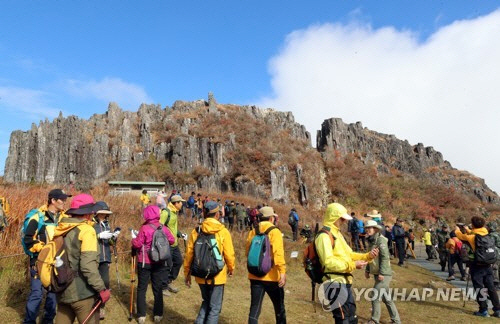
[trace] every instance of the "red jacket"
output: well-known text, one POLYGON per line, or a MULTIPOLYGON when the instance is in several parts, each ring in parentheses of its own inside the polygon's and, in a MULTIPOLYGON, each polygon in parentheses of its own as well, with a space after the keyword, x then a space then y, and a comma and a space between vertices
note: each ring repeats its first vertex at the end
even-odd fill
MULTIPOLYGON (((148 252, 151 247, 154 231, 161 225, 159 221, 160 215, 160 211, 159 207, 154 205, 150 205, 144 209, 143 214, 145 221, 141 227, 138 234, 136 238, 132 240, 132 248, 138 250, 138 263, 152 264, 151 263, 148 252), (150 225, 154 225, 154 228, 150 225)), ((168 240, 171 245, 175 242, 175 238, 170 231, 167 226, 163 226, 163 230, 166 235, 168 240)))

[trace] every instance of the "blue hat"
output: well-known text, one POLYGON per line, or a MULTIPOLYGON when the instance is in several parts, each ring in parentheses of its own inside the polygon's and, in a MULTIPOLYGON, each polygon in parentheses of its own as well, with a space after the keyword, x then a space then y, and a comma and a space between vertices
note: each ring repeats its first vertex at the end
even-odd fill
POLYGON ((215 213, 219 211, 219 204, 217 202, 213 201, 209 201, 205 203, 205 209, 208 210, 209 213, 215 213))

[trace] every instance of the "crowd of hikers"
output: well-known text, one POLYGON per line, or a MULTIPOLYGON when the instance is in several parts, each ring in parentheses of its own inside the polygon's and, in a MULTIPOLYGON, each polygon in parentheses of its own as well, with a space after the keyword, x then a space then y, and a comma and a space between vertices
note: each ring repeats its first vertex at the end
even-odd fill
MULTIPOLYGON (((195 323, 218 323, 223 302, 224 286, 235 270, 235 254, 232 239, 232 231, 248 231, 245 250, 250 291, 248 323, 258 323, 264 297, 267 293, 273 305, 276 323, 286 323, 285 299, 286 269, 283 233, 277 226, 278 216, 271 207, 264 204, 251 208, 240 202, 208 198, 194 192, 185 200, 179 192, 174 190, 169 196, 159 190, 152 199, 146 190, 141 196, 143 224, 138 230, 130 229, 132 256, 131 269, 130 320, 136 315, 138 323, 146 323, 146 291, 150 282, 154 295, 153 322, 162 322, 164 313, 163 298, 179 291, 173 284, 183 266, 185 286, 191 287, 193 278, 200 288, 202 302, 195 323), (180 232, 178 221, 182 215, 196 219, 199 225, 188 234, 180 232), (179 248, 179 241, 185 242, 185 257, 179 248), (137 290, 134 301, 135 274, 137 277, 137 290), (132 308, 135 301, 136 313, 132 308)), ((122 231, 120 227, 111 228, 109 218, 113 212, 106 202, 94 200, 91 195, 84 193, 72 196, 59 189, 49 191, 46 204, 27 213, 23 222, 21 243, 30 263, 31 289, 26 303, 24 323, 36 323, 44 294, 45 302, 42 323, 73 323, 76 318, 79 323, 97 323, 106 316, 105 305, 111 296, 109 274, 113 256, 117 257, 116 243, 122 231), (68 197, 73 197, 68 210, 66 204, 68 197)), ((405 227, 403 219, 398 218, 393 226, 384 225, 381 214, 376 210, 364 214, 366 222, 337 202, 326 207, 321 229, 317 223, 314 230, 307 224, 299 230, 306 247, 304 251, 304 266, 314 288, 317 284, 332 283, 341 284, 347 294, 344 302, 331 309, 335 323, 357 323, 356 305, 352 289, 354 269, 364 269, 366 279, 374 278, 374 289, 382 297, 372 299, 372 314, 368 323, 379 323, 381 314, 380 300, 387 306, 392 323, 402 323, 397 308, 390 295, 379 293, 389 288, 392 277, 390 258, 397 258, 399 266, 404 265, 408 250, 413 253, 415 241, 414 229, 405 227), (351 238, 345 239, 341 229, 345 226, 351 238)), ((460 221, 452 231, 444 223, 436 233, 431 226, 425 230, 422 238, 429 260, 438 259, 443 272, 448 264, 449 281, 455 280, 454 264, 458 266, 462 281, 470 276, 474 289, 481 289, 477 295, 479 309, 474 315, 489 317, 487 299, 493 303, 493 316, 500 317, 500 306, 496 290, 498 286, 500 239, 496 222, 485 223, 485 217, 473 216, 468 226, 460 221)), ((298 240, 300 219, 296 209, 292 208, 288 216, 293 241, 298 240)), ((8 215, 9 207, 6 198, 0 197, 2 215, 8 215)), ((334 294, 326 294, 327 298, 335 298, 334 294)))

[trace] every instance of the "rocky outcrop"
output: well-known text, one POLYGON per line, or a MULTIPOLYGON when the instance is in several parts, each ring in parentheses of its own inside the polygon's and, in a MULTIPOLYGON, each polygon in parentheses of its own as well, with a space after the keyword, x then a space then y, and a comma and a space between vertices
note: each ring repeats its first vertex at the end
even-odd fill
POLYGON ((392 170, 397 170, 416 177, 429 179, 445 185, 454 187, 466 193, 472 193, 484 202, 500 203, 498 196, 492 190, 488 188, 483 180, 468 174, 463 177, 464 173, 454 169, 449 162, 444 160, 442 154, 431 147, 426 147, 421 143, 412 146, 408 141, 401 140, 392 135, 381 134, 363 127, 361 122, 346 124, 339 118, 332 118, 324 121, 321 128, 317 133, 317 148, 320 152, 324 152, 329 148, 337 151, 342 155, 353 153, 357 154, 362 161, 374 164, 379 172, 388 174, 392 170))

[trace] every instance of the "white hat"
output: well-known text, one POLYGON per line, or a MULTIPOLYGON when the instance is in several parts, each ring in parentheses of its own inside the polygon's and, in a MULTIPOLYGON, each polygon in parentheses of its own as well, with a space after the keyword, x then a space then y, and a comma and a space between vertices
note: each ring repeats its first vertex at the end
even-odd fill
POLYGON ((378 211, 374 209, 375 210, 373 210, 365 216, 372 217, 372 218, 375 217, 379 217, 381 218, 382 216, 378 211))
POLYGON ((365 229, 367 228, 374 227, 379 229, 380 231, 382 228, 376 221, 372 220, 368 220, 364 227, 365 227, 365 229))

